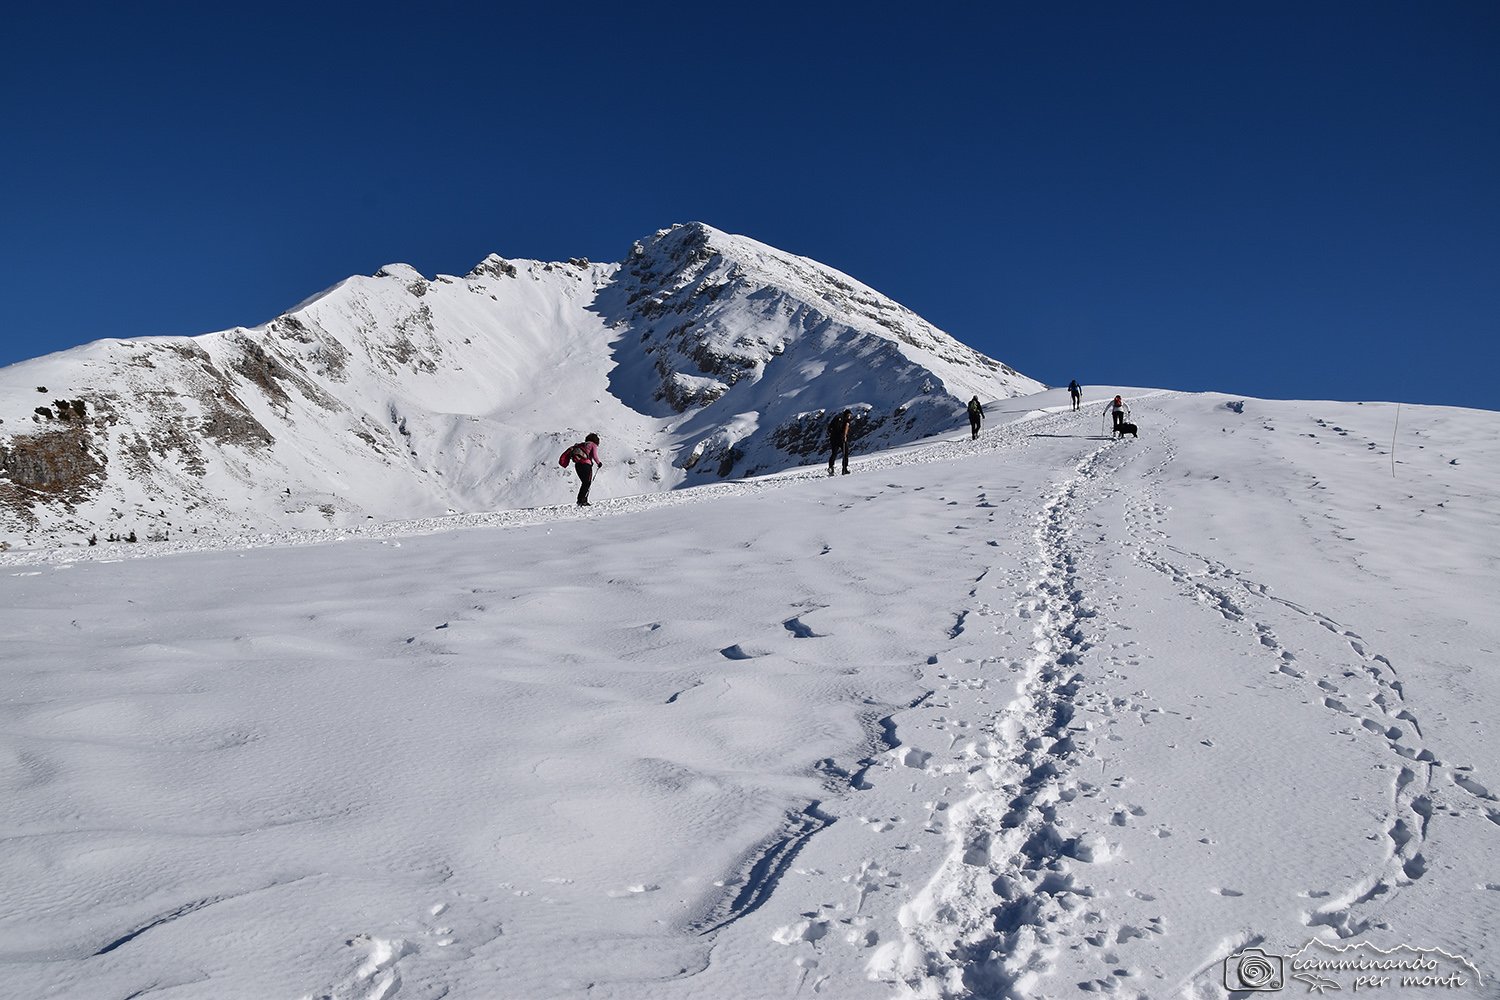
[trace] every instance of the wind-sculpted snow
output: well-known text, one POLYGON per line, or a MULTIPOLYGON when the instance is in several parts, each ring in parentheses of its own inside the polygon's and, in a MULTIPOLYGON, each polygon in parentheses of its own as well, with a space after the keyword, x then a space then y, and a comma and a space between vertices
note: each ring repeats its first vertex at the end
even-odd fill
POLYGON ((824 444, 831 410, 853 408, 855 437, 870 451, 925 438, 954 424, 971 393, 993 400, 1039 389, 1041 385, 964 346, 884 297, 825 266, 696 224, 674 227, 638 244, 624 263, 510 261, 491 254, 465 276, 426 277, 403 263, 341 282, 260 327, 187 337, 101 342, 0 370, 0 543, 34 547, 134 536, 139 540, 359 525, 363 522, 535 506, 552 497, 557 455, 591 430, 605 434, 607 457, 639 493, 796 467, 824 444))
MULTIPOLYGON (((1334 946, 1462 956, 1466 996, 1492 996, 1500 919, 1500 815, 1493 598, 1500 555, 1496 414, 1404 407, 1394 457, 1389 449, 1395 407, 1124 390, 1141 436, 1116 442, 1100 434, 1100 411, 1116 387, 1097 387, 1076 415, 1059 392, 995 405, 977 443, 963 429, 887 451, 855 451, 851 476, 828 477, 824 464, 666 493, 634 491, 604 470, 596 508, 556 505, 323 529, 0 553, 8 641, 0 652, 0 997, 392 1000, 578 998, 1227 998, 1224 961, 1247 947, 1291 957, 1314 938, 1334 946)), ((564 503, 572 486, 559 469, 548 485, 564 503)))

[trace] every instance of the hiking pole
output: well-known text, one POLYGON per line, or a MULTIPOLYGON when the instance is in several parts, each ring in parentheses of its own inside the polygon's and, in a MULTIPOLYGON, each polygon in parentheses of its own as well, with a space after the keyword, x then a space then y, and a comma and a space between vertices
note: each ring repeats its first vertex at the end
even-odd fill
POLYGON ((1393 429, 1393 434, 1391 450, 1391 466, 1393 478, 1396 478, 1395 459, 1394 454, 1395 450, 1397 429, 1399 426, 1399 418, 1401 403, 1398 401, 1393 429))

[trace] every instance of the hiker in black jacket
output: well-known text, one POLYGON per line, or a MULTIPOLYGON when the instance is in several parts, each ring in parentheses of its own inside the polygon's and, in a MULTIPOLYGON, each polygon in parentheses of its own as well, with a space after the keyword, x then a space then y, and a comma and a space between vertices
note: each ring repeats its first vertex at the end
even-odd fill
POLYGON ((852 411, 846 408, 833 419, 829 426, 829 440, 830 454, 828 475, 833 477, 836 458, 842 453, 843 462, 842 467, 843 474, 849 474, 849 440, 852 421, 852 411))
POLYGON ((967 408, 968 416, 971 427, 971 440, 978 439, 980 426, 984 415, 984 411, 977 395, 969 401, 967 408))

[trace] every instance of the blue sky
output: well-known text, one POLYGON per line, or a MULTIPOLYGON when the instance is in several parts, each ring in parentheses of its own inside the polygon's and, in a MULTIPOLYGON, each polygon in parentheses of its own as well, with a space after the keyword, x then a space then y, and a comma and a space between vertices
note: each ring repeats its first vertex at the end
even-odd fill
POLYGON ((480 5, 33 4, 9 12, 0 44, 0 297, 0 365, 107 336, 190 334, 262 322, 336 280, 401 260, 429 273, 463 273, 490 251, 511 257, 621 259, 633 241, 673 222, 697 220, 829 263, 899 300, 960 339, 1050 383, 1130 384, 1296 398, 1390 399, 1494 408, 1500 315, 1500 6, 1490 2, 1378 3, 776 4, 480 5))

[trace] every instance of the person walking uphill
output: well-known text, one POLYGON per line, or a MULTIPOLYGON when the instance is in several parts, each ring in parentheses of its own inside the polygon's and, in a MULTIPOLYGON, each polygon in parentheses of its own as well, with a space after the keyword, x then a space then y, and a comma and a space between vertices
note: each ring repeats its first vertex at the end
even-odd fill
POLYGON ((971 426, 971 440, 978 439, 980 426, 985 412, 976 394, 969 402, 967 408, 969 421, 971 426))
POLYGON ((1121 396, 1117 394, 1106 408, 1106 412, 1111 413, 1113 420, 1112 429, 1117 430, 1124 421, 1126 409, 1121 396))
POLYGON ((577 496, 577 506, 590 506, 589 495, 595 467, 602 468, 603 464, 596 449, 601 440, 597 434, 589 433, 583 442, 573 445, 560 456, 559 463, 564 469, 571 461, 580 479, 580 486, 577 496))
POLYGON ((1081 400, 1081 386, 1077 383, 1076 379, 1070 381, 1069 390, 1072 403, 1072 410, 1077 412, 1080 408, 1081 400))
POLYGON ((829 429, 829 440, 830 454, 828 475, 834 475, 835 462, 841 452, 843 461, 842 468, 843 474, 849 474, 849 440, 852 421, 852 411, 846 408, 830 422, 829 429))

